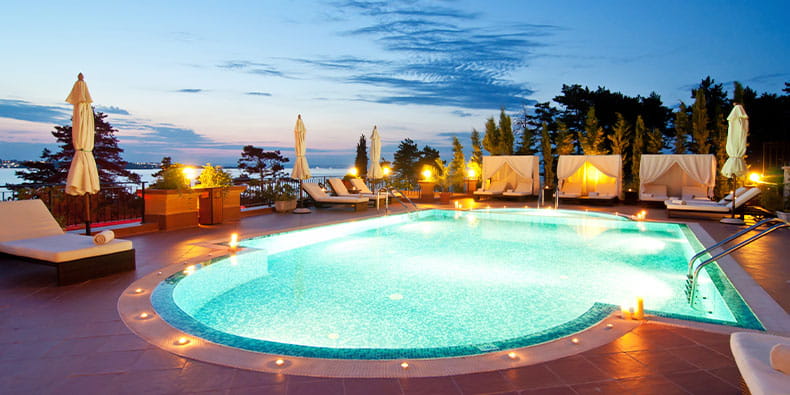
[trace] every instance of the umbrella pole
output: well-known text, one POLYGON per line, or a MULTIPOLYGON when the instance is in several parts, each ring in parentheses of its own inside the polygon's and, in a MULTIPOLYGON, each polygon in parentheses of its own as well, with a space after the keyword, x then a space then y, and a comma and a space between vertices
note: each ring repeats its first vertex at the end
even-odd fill
POLYGON ((737 181, 737 177, 732 177, 732 200, 731 217, 729 218, 725 217, 720 220, 721 223, 736 225, 744 225, 744 221, 735 217, 735 200, 736 198, 735 193, 737 181))
POLYGON ((301 178, 299 181, 299 193, 298 208, 296 208, 293 212, 293 213, 298 214, 304 214, 311 213, 311 210, 305 207, 304 208, 303 192, 302 185, 303 181, 301 178))
POLYGON ((87 192, 84 195, 84 201, 85 211, 84 215, 85 225, 85 231, 87 236, 91 236, 91 230, 90 207, 90 196, 87 192))

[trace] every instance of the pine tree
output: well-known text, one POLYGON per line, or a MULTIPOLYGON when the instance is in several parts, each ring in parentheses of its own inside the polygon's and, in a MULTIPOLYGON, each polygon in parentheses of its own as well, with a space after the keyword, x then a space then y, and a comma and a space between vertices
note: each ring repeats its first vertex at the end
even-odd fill
POLYGON ((501 108, 499 125, 498 125, 500 132, 500 145, 499 152, 503 155, 512 155, 513 151, 514 141, 515 139, 512 128, 512 122, 511 117, 506 114, 504 107, 501 108))
POLYGON ((262 148, 247 145, 244 146, 240 157, 237 162, 237 166, 242 172, 251 176, 254 175, 258 176, 258 181, 262 186, 267 178, 277 178, 283 175, 281 173, 284 169, 283 163, 290 161, 287 157, 282 156, 280 150, 270 151, 266 151, 262 148))
MULTIPOLYGON (((127 163, 120 155, 125 151, 118 146, 118 140, 115 134, 118 130, 112 127, 105 119, 107 115, 101 112, 94 112, 94 121, 95 129, 93 154, 97 165, 100 183, 105 184, 117 182, 117 178, 121 177, 130 182, 140 182, 140 176, 124 168, 127 163)), ((53 167, 20 174, 17 175, 26 180, 43 179, 49 179, 51 183, 65 183, 70 163, 74 156, 74 149, 72 139, 72 126, 56 126, 52 134, 56 139, 60 150, 53 154, 46 150, 41 155, 42 160, 52 163, 53 167), (45 173, 36 174, 40 171, 45 173)))
POLYGON ((687 149, 687 141, 688 137, 691 132, 691 128, 686 105, 681 101, 679 108, 675 115, 674 130, 675 128, 674 154, 685 154, 687 149))
POLYGON ((664 147, 664 142, 663 135, 658 128, 653 128, 646 133, 646 137, 645 152, 651 154, 658 154, 664 147))
POLYGON ((487 119, 485 126, 485 133, 483 137, 482 143, 483 147, 487 151, 492 155, 500 155, 501 137, 500 129, 497 126, 495 121, 493 117, 487 119))
POLYGON ((694 151, 698 154, 706 154, 710 153, 710 145, 709 141, 710 135, 710 131, 708 127, 708 117, 706 101, 703 89, 697 89, 695 95, 695 101, 692 107, 692 138, 694 151))
POLYGON ((573 137, 574 133, 568 129, 564 122, 558 122, 557 138, 555 143, 556 149, 556 155, 569 155, 573 153, 574 149, 574 141, 573 137))
POLYGON ((49 149, 44 148, 39 161, 23 161, 21 164, 24 169, 15 172, 15 175, 27 182, 39 184, 59 184, 64 182, 59 167, 60 163, 50 159, 54 156, 49 149))
POLYGON ((465 175, 465 158, 462 145, 457 137, 453 136, 452 146, 453 144, 453 157, 448 167, 449 175, 448 175, 450 183, 455 190, 463 190, 463 182, 465 175))
POLYGON ((516 154, 523 155, 534 155, 537 151, 535 148, 537 138, 535 131, 530 128, 525 124, 521 129, 519 145, 516 154))
POLYGON ((544 185, 552 187, 555 179, 554 168, 554 154, 553 156, 549 127, 547 123, 543 121, 541 128, 541 149, 543 158, 544 172, 544 185))
POLYGON ((582 150, 585 155, 597 155, 606 153, 603 147, 604 137, 603 128, 599 126, 597 118, 595 114, 595 108, 591 106, 586 116, 584 130, 579 132, 579 140, 582 150))
POLYGON ((420 152, 417 145, 413 140, 406 138, 399 144, 398 149, 394 152, 393 169, 397 175, 397 179, 406 187, 414 187, 417 183, 418 164, 420 160, 420 152))
POLYGON ((355 166, 358 171, 359 177, 365 179, 367 174, 368 162, 367 148, 367 144, 366 139, 364 134, 362 134, 357 145, 356 150, 355 166))
POLYGON ((635 186, 639 184, 639 175, 641 158, 644 148, 644 144, 646 129, 644 122, 640 114, 636 121, 634 131, 634 136, 632 145, 631 166, 632 182, 635 186))
POLYGON ((480 139, 480 133, 474 128, 470 137, 472 149, 472 155, 470 159, 471 162, 476 164, 477 168, 482 168, 482 156, 483 158, 482 145, 480 139))
POLYGON ((622 161, 625 162, 627 154, 626 153, 631 132, 631 127, 621 113, 617 112, 616 115, 617 120, 613 128, 613 133, 607 137, 610 142, 613 154, 621 155, 622 161))

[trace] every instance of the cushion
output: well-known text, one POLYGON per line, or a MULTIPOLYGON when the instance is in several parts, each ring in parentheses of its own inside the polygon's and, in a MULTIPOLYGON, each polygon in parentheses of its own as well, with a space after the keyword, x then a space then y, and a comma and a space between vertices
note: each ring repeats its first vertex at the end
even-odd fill
POLYGON ((650 197, 663 196, 667 196, 667 186, 660 184, 644 184, 643 187, 643 194, 648 194, 653 195, 650 197))
POLYGON ((683 199, 687 200, 694 199, 703 199, 708 200, 708 192, 706 187, 696 186, 683 186, 681 189, 681 194, 683 199))
POLYGON ((105 244, 99 245, 94 244, 92 237, 77 235, 69 233, 64 234, 27 239, 0 242, 0 252, 42 260, 56 263, 126 251, 133 248, 132 241, 115 239, 105 244))
POLYGON ((329 182, 333 191, 339 196, 350 195, 342 180, 338 178, 331 178, 330 177, 329 182))
POLYGON ((64 232, 41 200, 35 199, 31 200, 7 201, 0 202, 0 218, 2 218, 2 226, 0 226, 0 242, 49 236, 63 234, 64 232))
POLYGON ((772 368, 785 374, 790 376, 790 344, 777 344, 771 349, 770 356, 770 364, 772 368))
POLYGON ((790 338, 759 333, 736 332, 730 336, 730 345, 732 353, 740 373, 752 394, 774 394, 787 393, 787 389, 790 385, 790 376, 772 368, 770 358, 772 348, 779 344, 790 345, 790 338))
POLYGON ((523 180, 525 181, 520 181, 516 188, 515 188, 514 192, 527 193, 532 193, 532 181, 530 180, 523 180))
POLYGON ((352 185, 362 193, 367 194, 373 194, 373 193, 361 178, 353 178, 349 181, 351 181, 352 185))
POLYGON ((590 197, 598 197, 599 195, 599 193, 597 192, 589 192, 588 195, 590 197))
POLYGON ((318 185, 314 183, 302 183, 302 189, 306 191, 310 196, 312 198, 317 200, 321 198, 330 197, 318 185))

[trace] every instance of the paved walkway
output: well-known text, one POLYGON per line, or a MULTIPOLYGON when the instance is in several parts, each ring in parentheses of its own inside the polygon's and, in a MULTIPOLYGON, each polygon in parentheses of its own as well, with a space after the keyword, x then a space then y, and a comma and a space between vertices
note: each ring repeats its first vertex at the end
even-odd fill
MULTIPOLYGON (((646 393, 667 394, 706 393, 737 393, 740 378, 729 351, 727 335, 648 322, 614 342, 600 348, 550 362, 514 369, 449 377, 397 379, 329 379, 254 372, 224 367, 178 357, 146 343, 130 332, 120 320, 116 308, 117 299, 122 290, 137 278, 170 264, 206 254, 209 242, 227 238, 234 230, 244 237, 285 229, 345 220, 360 216, 343 208, 314 210, 310 215, 277 214, 246 218, 239 223, 129 237, 137 250, 137 270, 66 287, 55 287, 53 268, 31 264, 6 257, 0 258, 0 392, 5 394, 180 393, 204 392, 215 393, 318 394, 523 394, 646 393)), ((780 231, 735 254, 735 258, 747 271, 786 311, 790 309, 790 268, 786 257, 790 240, 790 231, 780 231)), ((703 219, 700 225, 717 240, 734 232, 738 228, 703 219)), ((642 209, 634 206, 589 207, 594 210, 632 213, 642 209)), ((664 219, 664 210, 650 209, 647 218, 664 219)), ((375 210, 369 210, 362 215, 375 215, 375 210)))

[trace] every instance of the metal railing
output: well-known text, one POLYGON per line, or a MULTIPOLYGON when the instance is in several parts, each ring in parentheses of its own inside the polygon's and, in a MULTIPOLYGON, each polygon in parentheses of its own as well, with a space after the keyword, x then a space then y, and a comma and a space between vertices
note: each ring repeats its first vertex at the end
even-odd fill
POLYGON ((783 228, 790 227, 790 224, 778 218, 768 218, 740 231, 713 245, 699 252, 692 257, 689 262, 685 289, 688 302, 693 308, 694 302, 694 298, 697 286, 699 273, 704 267, 720 258, 728 255, 776 230, 783 228), (727 244, 752 231, 756 230, 763 225, 770 225, 770 227, 762 230, 758 233, 732 246, 725 248, 727 244), (722 248, 723 250, 702 262, 694 268, 694 262, 706 255, 711 253, 715 248, 722 248))

